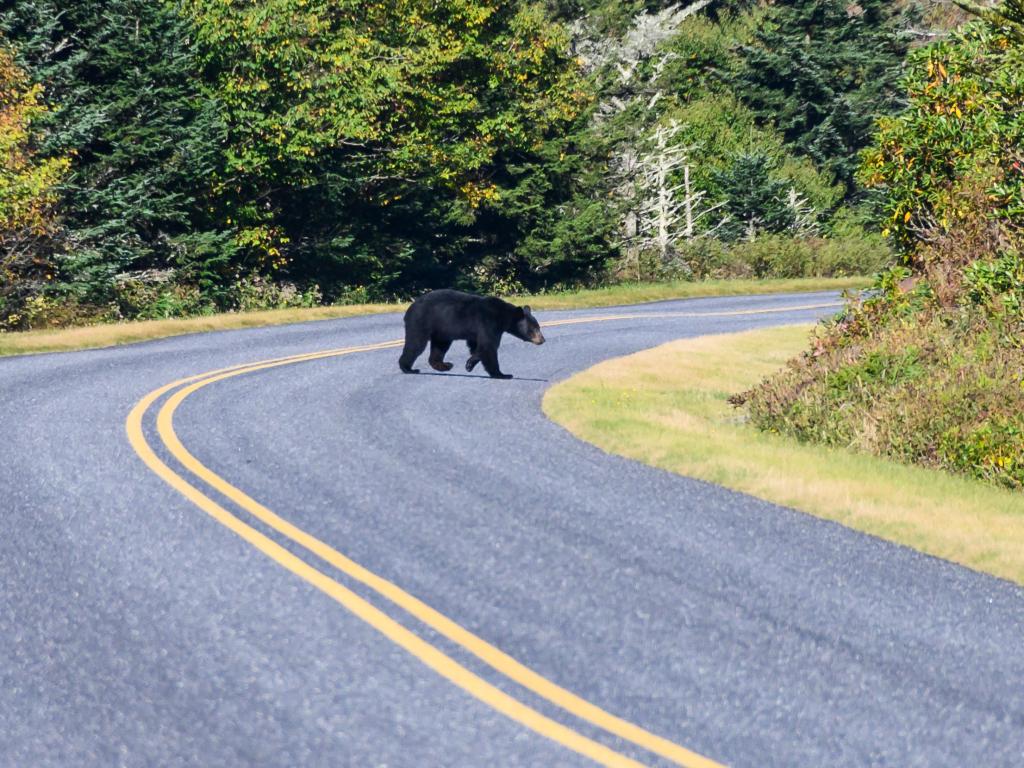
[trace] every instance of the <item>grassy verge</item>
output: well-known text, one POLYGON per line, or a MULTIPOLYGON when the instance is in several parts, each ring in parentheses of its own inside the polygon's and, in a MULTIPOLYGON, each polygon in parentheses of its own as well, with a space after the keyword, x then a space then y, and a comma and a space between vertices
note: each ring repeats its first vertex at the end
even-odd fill
MULTIPOLYGON (((65 329, 32 331, 17 333, 0 333, 0 356, 44 352, 65 351, 110 346, 190 333, 256 327, 403 310, 406 304, 364 304, 240 313, 229 313, 189 318, 130 322, 65 329)), ((680 298, 843 289, 865 287, 870 281, 865 277, 846 278, 813 278, 766 280, 734 280, 625 284, 597 289, 512 297, 517 303, 528 303, 537 311, 609 306, 680 298)))
POLYGON ((551 388, 543 401, 546 414, 576 435, 608 451, 674 472, 703 479, 815 515, 1024 585, 1024 496, 976 481, 841 450, 801 444, 790 438, 764 433, 743 422, 726 400, 730 394, 749 388, 807 346, 808 325, 681 341, 603 363, 551 388))

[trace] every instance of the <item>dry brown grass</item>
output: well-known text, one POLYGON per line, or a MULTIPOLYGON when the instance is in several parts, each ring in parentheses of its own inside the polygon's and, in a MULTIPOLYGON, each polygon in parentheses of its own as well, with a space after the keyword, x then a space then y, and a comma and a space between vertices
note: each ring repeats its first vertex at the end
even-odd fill
POLYGON ((940 472, 897 464, 880 458, 798 443, 793 439, 760 432, 742 420, 725 399, 731 394, 746 389, 806 347, 809 325, 681 341, 601 364, 550 389, 544 400, 545 413, 579 437, 609 451, 681 474, 714 482, 789 507, 795 508, 966 566, 1024 584, 1024 495, 940 472))

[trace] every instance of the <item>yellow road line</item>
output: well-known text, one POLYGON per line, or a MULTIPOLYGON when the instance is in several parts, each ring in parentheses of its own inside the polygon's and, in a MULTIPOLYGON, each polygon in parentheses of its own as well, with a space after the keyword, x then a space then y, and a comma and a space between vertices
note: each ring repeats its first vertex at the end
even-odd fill
POLYGON ((212 376, 183 387, 167 400, 157 416, 158 432, 169 452, 187 470, 267 525, 392 602, 443 636, 462 647, 508 678, 574 715, 680 765, 696 768, 710 768, 718 764, 675 743, 649 732, 630 722, 609 713, 550 681, 391 582, 361 566, 325 543, 276 514, 212 471, 192 455, 179 440, 173 428, 173 417, 176 410, 185 399, 201 388, 231 377, 288 363, 273 362, 212 376))
MULTIPOLYGON (((288 364, 401 346, 401 339, 383 343, 303 354, 221 369, 179 380, 156 390, 142 399, 129 416, 126 426, 131 445, 151 469, 192 502, 286 568, 313 584, 439 673, 503 713, 567 747, 607 765, 637 764, 537 713, 479 678, 342 586, 238 519, 175 473, 154 454, 143 436, 142 418, 150 406, 169 391, 187 384, 171 397, 158 414, 158 431, 168 449, 188 470, 260 520, 387 599, 517 683, 586 721, 678 764, 698 768, 711 768, 719 764, 605 711, 557 685, 532 670, 395 585, 374 574, 301 529, 289 523, 205 467, 180 443, 173 429, 173 413, 185 398, 206 385, 242 374, 288 364)), ((610 315, 554 321, 544 324, 550 326, 628 319, 650 319, 759 314, 834 307, 837 303, 829 303, 754 310, 698 313, 677 312, 610 315)))
POLYGON ((473 673, 342 585, 308 564, 271 539, 240 520, 207 496, 200 492, 175 473, 154 453, 144 437, 142 425, 143 416, 153 402, 175 386, 177 382, 153 391, 138 403, 127 418, 126 427, 129 441, 135 451, 150 469, 199 508, 283 567, 306 581, 339 603, 349 611, 443 677, 506 716, 540 734, 602 765, 626 768, 638 768, 641 764, 602 745, 545 716, 515 699, 473 673))

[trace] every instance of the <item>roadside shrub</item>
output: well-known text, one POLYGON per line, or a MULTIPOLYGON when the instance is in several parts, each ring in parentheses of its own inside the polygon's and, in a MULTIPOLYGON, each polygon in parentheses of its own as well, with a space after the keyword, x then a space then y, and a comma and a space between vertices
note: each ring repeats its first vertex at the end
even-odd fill
POLYGON ((241 312, 277 309, 315 307, 323 302, 320 287, 314 284, 302 291, 295 284, 286 282, 274 282, 256 273, 236 281, 234 288, 234 308, 241 312))
POLYGON ((112 320, 127 319, 150 320, 210 313, 214 311, 214 307, 196 285, 182 284, 175 282, 173 272, 169 270, 148 270, 139 272, 123 274, 116 278, 113 285, 112 320))
POLYGON ((825 277, 838 277, 875 274, 890 264, 894 256, 887 244, 878 236, 865 239, 853 234, 839 238, 814 237, 798 238, 787 235, 768 235, 753 240, 728 244, 716 239, 698 239, 678 244, 669 262, 663 263, 652 254, 640 254, 627 264, 621 264, 617 275, 620 280, 678 280, 825 277))
POLYGON ((17 309, 5 308, 3 300, 0 298, 0 314, 5 318, 0 324, 0 331, 21 330, 35 330, 49 328, 59 328, 105 321, 110 319, 106 308, 79 303, 74 297, 58 297, 41 293, 28 296, 18 304, 17 309))
POLYGON ((752 242, 740 242, 732 247, 730 262, 735 270, 749 273, 760 278, 837 277, 853 275, 868 275, 876 273, 891 261, 892 253, 885 243, 877 239, 865 241, 855 236, 839 238, 798 238, 777 235, 760 238, 752 242))
POLYGON ((364 286, 350 287, 341 290, 331 303, 338 305, 348 305, 372 303, 380 300, 377 295, 364 286))
POLYGON ((492 257, 481 261, 472 268, 468 276, 467 288, 478 293, 498 295, 510 295, 527 292, 521 281, 516 278, 514 259, 507 257, 492 257))
POLYGON ((959 473, 1019 490, 1024 488, 1024 227, 1024 121, 1024 42, 1002 23, 972 23, 945 41, 917 50, 911 57, 907 76, 908 106, 900 115, 881 119, 874 145, 865 155, 861 178, 880 190, 886 231, 901 249, 903 264, 881 272, 870 298, 853 300, 837 319, 818 328, 809 351, 751 390, 733 398, 760 428, 959 473))
POLYGON ((754 275, 759 278, 772 277, 788 278, 805 276, 813 259, 815 247, 811 241, 776 235, 759 238, 751 242, 740 242, 734 245, 733 249, 738 260, 748 265, 754 275))
POLYGON ((1015 318, 1024 319, 1024 256, 1018 250, 1011 250, 997 255, 994 259, 975 261, 964 270, 965 300, 977 306, 984 307, 991 313, 1005 313, 1015 318))
POLYGON ((949 465, 958 467, 967 473, 1017 489, 1024 488, 1024 425, 1020 420, 1001 415, 986 420, 969 428, 959 425, 955 425, 942 434, 939 443, 939 451, 943 461, 949 465))
POLYGON ((838 277, 856 275, 874 275, 892 263, 895 257, 891 248, 879 235, 860 232, 851 235, 830 237, 822 241, 815 254, 813 272, 817 275, 838 277))
MULTIPOLYGON (((993 320, 987 300, 978 305, 969 302, 952 311, 943 308, 925 281, 910 285, 909 270, 898 266, 881 274, 870 299, 853 301, 841 315, 818 329, 809 350, 754 388, 731 399, 734 404, 744 406, 753 423, 763 430, 791 435, 800 440, 863 451, 903 461, 956 472, 1012 488, 1024 488, 1024 349, 1020 319, 1005 315, 993 320)), ((998 290, 1004 277, 992 280, 998 290)))
POLYGON ((685 251, 681 251, 681 255, 688 253, 689 257, 687 263, 694 277, 700 279, 748 279, 756 276, 751 264, 745 259, 740 251, 718 240, 696 241, 685 251))

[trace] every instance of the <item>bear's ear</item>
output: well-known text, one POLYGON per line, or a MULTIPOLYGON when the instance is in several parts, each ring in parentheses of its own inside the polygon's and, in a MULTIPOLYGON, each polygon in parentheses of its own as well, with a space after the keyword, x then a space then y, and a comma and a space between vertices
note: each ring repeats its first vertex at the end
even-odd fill
POLYGON ((528 316, 532 316, 531 309, 528 305, 527 305, 523 307, 524 314, 528 316))

